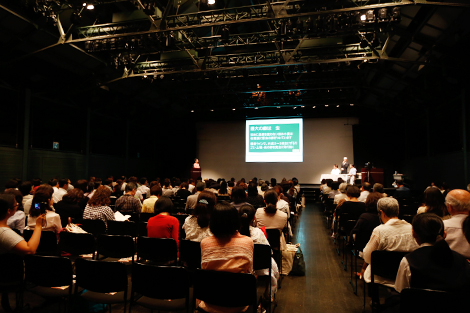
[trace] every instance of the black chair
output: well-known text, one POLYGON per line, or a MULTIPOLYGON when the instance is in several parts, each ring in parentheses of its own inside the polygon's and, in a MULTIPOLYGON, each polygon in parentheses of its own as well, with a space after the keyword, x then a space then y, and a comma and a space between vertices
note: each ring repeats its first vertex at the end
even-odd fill
POLYGON ((83 298, 89 301, 97 303, 109 304, 124 303, 124 313, 126 312, 128 293, 128 280, 126 267, 123 263, 117 262, 109 262, 93 260, 88 260, 80 258, 75 261, 76 274, 75 293, 77 296, 79 293, 79 287, 84 289, 80 295, 83 298))
POLYGON ((415 215, 404 214, 401 218, 407 222, 411 224, 413 219, 415 215))
POLYGON ((269 275, 267 276, 258 276, 258 280, 260 281, 264 280, 265 282, 264 286, 265 290, 264 299, 260 296, 260 303, 262 301, 267 312, 271 312, 271 300, 272 296, 271 291, 271 280, 272 266, 271 259, 272 261, 271 255, 272 251, 270 246, 261 244, 255 244, 253 254, 253 270, 259 270, 268 269, 269 275))
MULTIPOLYGON (((131 298, 132 304, 137 304, 152 310, 175 311, 185 310, 189 313, 191 308, 190 295, 190 282, 189 275, 185 268, 181 267, 156 266, 145 264, 134 263, 132 270, 132 293, 131 298)), ((128 311, 131 312, 132 305, 128 311)))
POLYGON ((136 222, 124 221, 109 221, 107 222, 108 228, 107 234, 112 235, 126 235, 134 237, 137 237, 137 224, 136 222))
MULTIPOLYGON (((36 254, 42 255, 46 255, 57 256, 59 255, 57 239, 57 236, 55 232, 51 231, 42 231, 39 245, 36 251, 36 254)), ((32 230, 27 230, 25 229, 23 234, 24 236, 25 241, 29 241, 34 231, 32 230)))
POLYGON ((54 256, 27 255, 24 259, 25 269, 25 281, 28 283, 27 290, 44 298, 49 300, 53 299, 66 300, 66 309, 72 297, 73 281, 73 269, 71 260, 67 258, 54 256), (45 270, 48 268, 52 270, 45 270))
POLYGON ((0 254, 0 268, 5 269, 0 277, 0 291, 2 294, 2 300, 1 302, 2 306, 7 313, 12 311, 9 303, 8 296, 8 292, 14 292, 16 297, 16 305, 17 311, 21 312, 23 307, 24 268, 23 257, 19 255, 13 254, 0 254))
POLYGON ((101 220, 97 220, 83 219, 81 228, 89 233, 92 233, 95 237, 99 235, 107 233, 106 232, 106 224, 101 220))
POLYGON ((201 300, 209 304, 230 308, 239 307, 252 306, 252 312, 257 312, 257 302, 256 279, 254 275, 245 273, 236 273, 217 271, 212 271, 199 269, 195 271, 194 280, 194 298, 201 300))
POLYGON ((95 239, 93 235, 88 233, 79 233, 61 232, 59 235, 59 250, 70 254, 73 256, 78 256, 88 254, 92 254, 92 258, 96 257, 95 256, 95 239))
POLYGON ((99 235, 97 238, 97 259, 101 256, 105 258, 125 258, 132 257, 132 263, 134 262, 135 248, 133 237, 125 235, 99 235))
POLYGON ((176 241, 171 238, 160 238, 142 237, 137 238, 137 259, 141 261, 146 260, 153 262, 160 263, 176 263, 177 259, 177 254, 178 250, 176 241))
POLYGON ((342 252, 343 254, 343 258, 342 262, 344 270, 347 271, 347 261, 348 257, 346 252, 350 250, 345 248, 349 240, 349 237, 352 230, 355 226, 357 222, 357 220, 347 220, 344 225, 344 222, 339 224, 343 227, 341 228, 342 244, 343 248, 342 252))
POLYGON ((137 223, 137 231, 138 237, 147 236, 148 232, 147 231, 147 223, 149 222, 144 222, 140 221, 142 222, 137 223))
MULTIPOLYGON (((281 237, 279 237, 283 234, 277 229, 266 229, 267 239, 273 252, 272 256, 276 262, 279 269, 280 273, 282 272, 282 260, 281 241, 281 237)), ((280 277, 278 281, 278 289, 281 289, 282 275, 280 275, 280 277)))
MULTIPOLYGON (((372 301, 372 310, 375 311, 380 309, 379 291, 379 286, 386 286, 376 283, 374 277, 377 276, 394 281, 395 281, 401 259, 410 252, 389 251, 385 251, 377 250, 372 252, 371 257, 371 277, 370 290, 372 301)), ((365 298, 364 299, 364 306, 365 304, 365 298)), ((365 291, 363 296, 365 297, 365 291)))
POLYGON ((140 221, 143 222, 148 222, 148 220, 152 217, 156 215, 155 213, 141 213, 140 216, 140 221))
POLYGON ((179 256, 180 264, 184 265, 190 270, 194 270, 201 267, 201 253, 200 242, 198 242, 187 240, 179 240, 179 256))
POLYGON ((400 292, 400 313, 411 313, 422 312, 431 313, 454 312, 461 312, 466 310, 462 308, 468 308, 468 290, 463 290, 460 292, 450 292, 426 289, 406 288, 400 292))
POLYGON ((174 212, 171 213, 178 213, 185 212, 186 198, 185 198, 176 197, 172 199, 172 201, 174 205, 174 212))

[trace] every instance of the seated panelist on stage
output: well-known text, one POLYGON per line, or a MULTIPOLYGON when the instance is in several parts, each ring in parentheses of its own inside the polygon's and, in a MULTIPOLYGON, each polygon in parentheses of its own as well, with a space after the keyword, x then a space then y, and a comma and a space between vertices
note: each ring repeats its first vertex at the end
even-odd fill
POLYGON ((340 169, 339 169, 337 164, 336 163, 331 171, 331 174, 334 175, 339 175, 341 173, 340 169))

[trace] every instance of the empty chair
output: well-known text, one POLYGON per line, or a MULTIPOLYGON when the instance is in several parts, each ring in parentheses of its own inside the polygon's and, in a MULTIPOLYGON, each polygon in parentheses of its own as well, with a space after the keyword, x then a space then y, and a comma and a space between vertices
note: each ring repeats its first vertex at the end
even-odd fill
POLYGON ((137 238, 137 256, 138 260, 146 260, 154 262, 163 263, 171 262, 176 263, 177 259, 177 245, 175 240, 171 238, 160 238, 142 237, 137 238))
POLYGON ((460 292, 450 292, 435 290, 411 288, 404 288, 400 294, 400 313, 411 313, 422 312, 431 313, 454 312, 460 312, 466 310, 462 308, 468 307, 468 290, 463 290, 460 292))
POLYGON ((66 300, 66 303, 70 303, 73 286, 73 272, 72 263, 70 259, 62 257, 52 256, 28 255, 24 257, 25 273, 25 280, 28 284, 27 290, 49 300, 53 299, 66 300), (47 270, 48 268, 53 270, 47 270))
MULTIPOLYGON (((189 312, 191 307, 190 300, 190 282, 189 275, 185 268, 180 267, 157 266, 145 264, 134 263, 132 270, 132 291, 131 300, 133 304, 137 304, 152 310, 174 311, 185 310, 189 312)), ((129 312, 132 311, 130 306, 129 312)))
POLYGON ((252 306, 252 312, 257 312, 257 302, 256 279, 254 275, 246 273, 236 273, 217 271, 212 271, 199 269, 195 271, 193 286, 194 284, 194 295, 195 299, 201 300, 209 304, 222 307, 233 308, 252 306))
POLYGON ((261 270, 268 269, 268 276, 258 276, 258 280, 262 281, 263 280, 267 280, 265 285, 267 294, 265 294, 265 298, 268 299, 267 311, 271 313, 271 303, 270 299, 272 298, 271 289, 271 285, 272 259, 271 255, 272 251, 270 245, 259 244, 255 244, 253 252, 253 270, 261 270))
POLYGON ((124 303, 124 308, 123 312, 126 312, 128 287, 128 280, 126 267, 123 263, 117 262, 109 262, 93 260, 88 260, 80 258, 75 261, 76 274, 75 295, 79 294, 78 287, 85 289, 80 295, 84 299, 97 303, 109 304, 124 303))
POLYGON ((155 213, 140 213, 140 221, 143 222, 148 222, 148 221, 151 217, 155 216, 155 213))
POLYGON ((11 310, 9 303, 4 303, 3 296, 7 297, 9 292, 15 292, 16 298, 16 306, 21 313, 23 301, 24 269, 23 256, 15 254, 0 254, 0 268, 5 269, 0 276, 0 291, 2 294, 2 307, 7 311, 11 310))
MULTIPOLYGON (((43 255, 55 255, 57 256, 59 254, 58 250, 57 237, 56 233, 52 231, 42 231, 39 245, 36 251, 36 254, 43 255)), ((29 241, 33 233, 33 230, 26 230, 25 228, 24 233, 24 237, 25 241, 29 241)))
POLYGON ((128 235, 134 237, 138 236, 137 235, 137 223, 135 222, 123 221, 111 221, 111 220, 107 222, 108 226, 108 231, 106 232, 110 235, 128 235))
POLYGON ((281 232, 277 229, 266 229, 267 238, 271 247, 273 251, 273 257, 277 264, 279 269, 282 269, 282 262, 281 245, 280 240, 281 232))
POLYGON ((187 240, 179 240, 179 257, 180 263, 188 268, 188 269, 193 270, 201 267, 201 251, 200 242, 193 241, 187 240))
POLYGON ((95 237, 101 234, 105 234, 106 232, 106 224, 101 220, 96 220, 84 219, 82 222, 82 228, 89 233, 92 233, 95 237))
POLYGON ((146 222, 140 221, 142 222, 137 223, 137 235, 138 237, 145 236, 145 238, 148 234, 147 229, 147 222, 146 222))
POLYGON ((129 236, 121 235, 99 235, 97 238, 97 259, 101 256, 105 258, 125 258, 132 257, 132 262, 134 262, 135 248, 133 237, 129 236))
POLYGON ((73 256, 76 256, 88 254, 92 254, 92 258, 94 258, 95 252, 95 239, 93 235, 88 233, 79 233, 61 232, 59 235, 59 250, 63 252, 69 253, 73 256))

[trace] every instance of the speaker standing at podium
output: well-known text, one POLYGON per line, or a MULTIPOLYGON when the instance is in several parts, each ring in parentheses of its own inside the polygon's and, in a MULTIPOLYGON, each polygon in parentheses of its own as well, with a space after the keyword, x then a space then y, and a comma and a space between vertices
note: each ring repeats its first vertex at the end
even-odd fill
POLYGON ((201 178, 201 170, 199 162, 200 161, 196 158, 194 161, 193 168, 192 166, 191 173, 191 178, 195 181, 197 181, 200 176, 201 178))
POLYGON ((347 157, 344 157, 343 162, 341 164, 341 174, 348 174, 349 166, 349 164, 347 160, 347 157))
POLYGON ((193 165, 193 168, 196 169, 200 169, 200 166, 199 161, 196 157, 195 162, 193 165))

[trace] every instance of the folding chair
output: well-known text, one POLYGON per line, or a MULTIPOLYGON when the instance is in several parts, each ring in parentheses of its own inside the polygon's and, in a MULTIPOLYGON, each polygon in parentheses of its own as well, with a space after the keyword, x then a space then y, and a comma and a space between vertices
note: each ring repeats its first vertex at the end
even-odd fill
MULTIPOLYGON (((55 232, 51 231, 42 231, 39 245, 35 253, 41 255, 45 255, 58 256, 59 254, 57 240, 57 236, 55 232)), ((29 241, 34 231, 32 230, 27 230, 25 229, 23 234, 24 236, 25 241, 29 241)))
POLYGON ((133 237, 126 235, 99 235, 97 239, 97 252, 96 256, 97 260, 101 255, 105 258, 125 258, 132 257, 132 263, 134 263, 135 247, 133 237))
POLYGON ((102 234, 106 234, 106 224, 101 220, 97 220, 83 219, 81 228, 89 233, 92 233, 95 237, 102 234))
POLYGON ((137 237, 137 223, 129 221, 109 221, 107 222, 108 228, 107 234, 112 235, 128 235, 133 237, 137 237))
POLYGON ((13 254, 0 254, 0 268, 5 269, 0 277, 0 291, 2 294, 2 299, 1 304, 6 312, 12 311, 10 305, 8 297, 8 292, 15 292, 16 298, 16 310, 21 312, 23 307, 24 273, 24 268, 23 257, 19 255, 13 254))
POLYGON ((140 221, 143 222, 148 222, 148 220, 152 217, 156 215, 155 213, 140 213, 140 221))
POLYGON ((87 233, 79 233, 61 232, 59 235, 59 250, 63 252, 69 253, 73 256, 78 256, 88 254, 92 254, 93 260, 95 256, 95 238, 93 234, 87 233))
MULTIPOLYGON (((273 252, 272 256, 276 262, 278 266, 280 272, 282 272, 282 261, 281 240, 281 232, 277 229, 266 229, 267 239, 273 252)), ((280 278, 278 282, 278 288, 281 289, 282 275, 280 275, 280 278)))
POLYGON ((258 276, 258 280, 266 280, 264 285, 265 289, 264 298, 265 301, 263 301, 263 296, 260 297, 258 303, 262 302, 265 304, 267 303, 268 305, 266 308, 267 312, 271 312, 271 300, 272 296, 271 291, 272 284, 271 283, 272 265, 271 260, 272 260, 271 256, 272 252, 271 247, 268 245, 259 244, 255 244, 253 254, 253 270, 259 270, 268 269, 268 276, 258 276))
POLYGON ((198 242, 187 240, 179 240, 179 258, 180 264, 186 266, 190 270, 194 270, 201 267, 201 253, 200 242, 198 242))
POLYGON ((176 264, 177 258, 177 254, 178 250, 176 241, 171 238, 162 238, 142 237, 137 238, 137 259, 141 261, 146 260, 153 262, 162 263, 172 263, 176 264))

